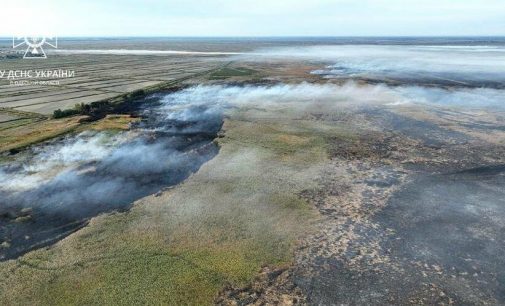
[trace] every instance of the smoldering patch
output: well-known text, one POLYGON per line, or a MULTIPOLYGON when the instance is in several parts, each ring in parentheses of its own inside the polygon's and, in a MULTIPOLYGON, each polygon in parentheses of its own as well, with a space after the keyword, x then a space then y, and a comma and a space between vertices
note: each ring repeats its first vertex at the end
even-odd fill
POLYGON ((113 134, 105 132, 86 132, 56 140, 31 148, 27 156, 0 168, 0 197, 2 201, 0 209, 0 241, 8 243, 9 248, 0 248, 0 259, 14 258, 34 248, 53 243, 78 229, 92 217, 105 212, 128 209, 135 200, 157 192, 162 189, 180 182, 199 169, 201 165, 216 155, 219 149, 213 141, 222 125, 222 111, 218 108, 211 110, 203 105, 186 104, 181 105, 179 100, 169 100, 160 98, 157 104, 143 111, 144 120, 137 124, 129 131, 113 134))

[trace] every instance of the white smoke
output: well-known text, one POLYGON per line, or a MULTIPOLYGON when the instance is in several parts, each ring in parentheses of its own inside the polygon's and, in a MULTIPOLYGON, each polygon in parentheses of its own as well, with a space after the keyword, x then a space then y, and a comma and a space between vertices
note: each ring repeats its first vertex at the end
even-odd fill
POLYGON ((277 107, 289 105, 304 107, 311 107, 316 102, 322 102, 339 105, 346 104, 358 104, 381 103, 387 100, 394 99, 393 92, 386 86, 379 85, 375 86, 360 86, 352 82, 340 86, 332 84, 313 84, 303 83, 294 85, 292 84, 281 84, 273 86, 226 86, 222 85, 208 86, 199 86, 187 89, 172 96, 178 100, 183 101, 190 99, 194 103, 210 105, 214 107, 237 106, 262 107, 277 107))
MULTIPOLYGON (((41 196, 44 190, 52 190, 51 201, 38 200, 49 205, 53 203, 72 202, 72 197, 78 197, 80 202, 106 203, 117 199, 117 194, 124 194, 124 202, 134 195, 147 193, 145 188, 146 178, 162 176, 183 165, 185 171, 192 168, 191 158, 199 159, 197 155, 181 151, 181 139, 171 135, 216 133, 220 127, 224 108, 243 107, 273 108, 306 111, 337 108, 347 106, 417 104, 427 104, 454 107, 504 109, 505 94, 504 90, 478 88, 448 89, 411 86, 362 85, 350 82, 344 85, 324 84, 310 84, 263 86, 196 86, 160 98, 160 106, 146 110, 148 124, 140 129, 113 135, 87 132, 33 149, 33 156, 26 160, 0 168, 0 192, 7 195, 19 194, 12 199, 41 196), (155 133, 166 133, 161 137, 155 133), (100 198, 108 193, 110 197, 100 198)), ((209 156, 205 156, 194 164, 199 164, 209 156)))
POLYGON ((216 152, 211 142, 213 137, 218 131, 222 122, 221 112, 213 111, 215 115, 209 118, 207 107, 190 103, 182 105, 161 98, 160 105, 146 111, 146 121, 130 131, 113 134, 102 132, 87 132, 57 140, 32 148, 30 154, 26 154, 17 161, 0 167, 0 194, 2 198, 3 209, 10 207, 36 207, 51 211, 64 211, 70 214, 88 210, 107 210, 126 205, 138 198, 155 192, 164 187, 178 182, 197 169, 216 152), (184 135, 188 133, 197 134, 189 138, 184 135), (185 116, 173 116, 182 112, 185 116), (204 132, 199 126, 207 128, 204 132))
POLYGON ((282 47, 260 50, 254 53, 237 57, 241 59, 264 61, 269 58, 280 60, 289 59, 298 59, 322 61, 330 64, 326 69, 313 72, 329 78, 334 77, 384 77, 407 78, 413 81, 417 79, 427 79, 452 81, 456 84, 465 84, 465 82, 505 82, 505 47, 501 46, 417 46, 413 45, 405 46, 377 45, 332 45, 325 46, 282 47))
MULTIPOLYGON (((236 106, 272 108, 292 107, 305 110, 321 104, 332 107, 371 105, 385 105, 418 104, 449 107, 476 109, 486 109, 505 110, 505 90, 488 88, 450 88, 409 86, 363 85, 351 81, 342 85, 328 84, 311 84, 307 83, 295 84, 282 84, 271 86, 230 86, 220 85, 192 87, 166 97, 165 99, 177 101, 182 104, 190 102, 199 105, 210 105, 202 115, 211 116, 222 111, 222 108, 236 106)), ((191 108, 185 108, 178 112, 167 113, 167 118, 175 118, 179 116, 188 121, 191 117, 191 108)))
POLYGON ((7 174, 6 169, 0 168, 0 190, 15 192, 25 191, 36 187, 51 180, 52 176, 57 175, 58 172, 67 171, 82 164, 97 162, 103 159, 121 142, 125 141, 123 135, 118 135, 115 137, 110 137, 104 133, 96 133, 85 132, 76 137, 69 138, 65 141, 52 144, 47 146, 37 147, 33 149, 33 158, 28 162, 23 163, 19 166, 19 170, 12 173, 7 174))
MULTIPOLYGON (((148 103, 143 122, 132 130, 112 135, 101 132, 87 132, 57 140, 32 148, 30 154, 25 154, 19 160, 0 167, 0 239, 11 242, 13 246, 6 251, 8 256, 14 256, 40 241, 50 241, 68 233, 69 228, 103 212, 127 208, 135 200, 156 192, 165 187, 181 182, 217 153, 217 147, 212 141, 221 127, 223 117, 227 110, 258 108, 264 110, 263 116, 289 114, 289 118, 309 112, 323 112, 331 114, 333 110, 345 107, 361 107, 404 104, 432 104, 455 107, 501 107, 504 95, 503 91, 492 89, 448 89, 407 86, 391 87, 384 85, 366 85, 350 82, 344 85, 326 84, 310 84, 263 86, 197 86, 175 93, 158 97, 158 103, 148 103), (11 222, 3 216, 17 214, 26 207, 32 208, 33 216, 30 222, 11 222), (24 237, 28 234, 31 238, 28 242, 24 237), (269 112, 273 108, 281 111, 269 112)), ((254 160, 245 151, 239 157, 254 160)))
POLYGON ((449 89, 429 87, 422 87, 412 86, 410 87, 397 87, 393 89, 406 99, 404 100, 408 103, 417 104, 423 104, 472 109, 486 109, 492 111, 505 111, 505 90, 486 88, 463 88, 449 89))

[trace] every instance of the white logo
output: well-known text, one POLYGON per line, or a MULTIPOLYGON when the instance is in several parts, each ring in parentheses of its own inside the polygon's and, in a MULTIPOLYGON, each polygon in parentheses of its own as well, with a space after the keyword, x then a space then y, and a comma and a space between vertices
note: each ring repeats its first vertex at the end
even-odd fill
POLYGON ((42 59, 48 58, 43 48, 44 44, 50 46, 54 48, 58 48, 58 41, 56 37, 31 37, 25 36, 27 37, 13 37, 13 48, 15 49, 20 47, 26 45, 27 48, 23 58, 28 59, 37 59, 44 58, 42 59))

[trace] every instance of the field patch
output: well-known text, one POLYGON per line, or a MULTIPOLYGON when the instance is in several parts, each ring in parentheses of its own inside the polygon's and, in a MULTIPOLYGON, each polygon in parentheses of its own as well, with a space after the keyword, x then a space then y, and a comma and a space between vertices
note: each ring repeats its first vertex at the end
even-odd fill
POLYGON ((233 68, 229 67, 225 67, 218 70, 214 72, 210 75, 210 79, 225 79, 233 77, 246 77, 251 76, 257 73, 258 72, 252 69, 241 67, 233 68))
POLYGON ((69 132, 75 129, 80 124, 79 121, 84 117, 75 117, 71 118, 56 120, 47 120, 39 121, 43 119, 28 118, 24 119, 19 126, 10 126, 2 131, 0 128, 0 153, 12 150, 18 150, 24 147, 46 140, 50 139, 69 132))
MULTIPOLYGON (((0 263, 0 298, 8 303, 51 304, 58 305, 69 304, 118 303, 122 304, 158 302, 169 304, 211 305, 226 285, 247 286, 264 266, 277 267, 290 265, 296 240, 302 232, 310 231, 312 221, 315 217, 309 204, 297 194, 308 188, 316 188, 315 178, 326 160, 324 140, 318 133, 319 123, 314 125, 297 121, 273 119, 268 121, 254 119, 262 115, 262 111, 249 111, 247 117, 232 110, 223 128, 224 137, 219 139, 220 153, 184 183, 170 190, 142 199, 127 213, 114 213, 94 218, 88 227, 68 237, 49 249, 41 249, 28 254, 17 260, 0 263)), ((122 120, 127 118, 109 117, 99 125, 109 121, 122 120)))

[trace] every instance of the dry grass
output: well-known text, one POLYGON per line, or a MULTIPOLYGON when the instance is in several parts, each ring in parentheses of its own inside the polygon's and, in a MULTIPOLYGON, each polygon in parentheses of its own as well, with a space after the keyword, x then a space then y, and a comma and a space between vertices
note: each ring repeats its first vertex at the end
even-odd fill
POLYGON ((116 131, 127 130, 130 126, 130 124, 138 121, 138 118, 134 118, 128 115, 109 115, 105 118, 91 123, 82 123, 83 116, 72 117, 60 119, 48 120, 42 120, 39 118, 28 118, 15 121, 16 125, 9 126, 4 129, 0 129, 0 153, 12 150, 19 150, 30 145, 34 144, 71 132, 80 132, 85 130, 108 131, 116 131))
POLYGON ((0 153, 11 150, 15 150, 56 137, 74 130, 80 124, 79 121, 84 117, 73 117, 71 118, 52 120, 46 120, 39 122, 32 122, 2 130, 0 130, 0 153))
POLYGON ((106 130, 111 131, 115 131, 128 130, 131 124, 140 120, 139 118, 135 118, 128 115, 107 115, 105 118, 87 125, 84 125, 79 128, 79 130, 85 130, 89 129, 97 131, 104 131, 106 130))
POLYGON ((219 291, 228 284, 239 286, 249 283, 264 266, 281 266, 291 263, 294 245, 301 234, 310 230, 314 215, 310 206, 297 195, 303 190, 316 187, 315 179, 326 161, 326 136, 334 127, 308 121, 284 119, 255 120, 264 113, 249 110, 247 114, 231 113, 225 124, 226 137, 220 139, 221 150, 217 157, 206 164, 194 175, 184 183, 158 197, 153 196, 140 200, 130 212, 105 215, 93 219, 90 225, 51 248, 32 252, 15 261, 0 263, 0 299, 7 305, 23 304, 40 305, 113 304, 127 305, 135 304, 211 305, 219 291))

